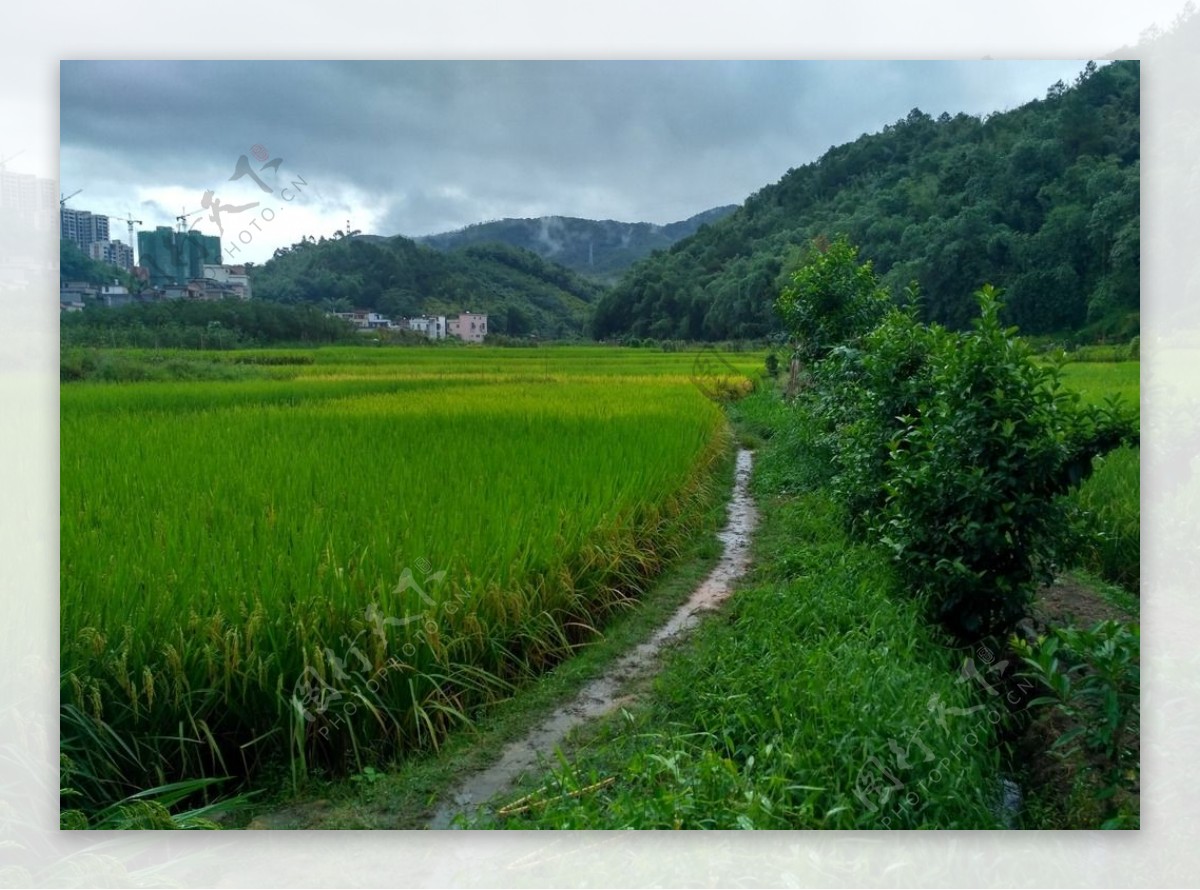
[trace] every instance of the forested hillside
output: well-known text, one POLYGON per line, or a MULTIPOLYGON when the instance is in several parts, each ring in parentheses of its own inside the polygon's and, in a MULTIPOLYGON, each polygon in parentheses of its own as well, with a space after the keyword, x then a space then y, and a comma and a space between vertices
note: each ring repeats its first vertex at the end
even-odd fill
POLYGON ((501 243, 529 250, 595 280, 612 283, 634 263, 657 249, 664 249, 693 234, 703 225, 726 217, 736 209, 736 205, 711 208, 684 220, 664 225, 585 219, 557 216, 520 219, 511 218, 471 225, 460 230, 422 237, 414 240, 443 251, 476 244, 501 243))
POLYGON ((925 319, 961 329, 976 312, 971 294, 986 282, 1004 290, 1005 322, 1019 325, 1024 333, 1068 333, 1085 336, 1136 334, 1139 303, 1139 62, 1122 60, 1099 68, 1090 62, 1072 85, 1054 84, 1044 97, 1014 110, 981 117, 943 114, 936 119, 916 109, 884 130, 830 149, 817 161, 789 171, 780 181, 753 194, 736 213, 636 265, 598 305, 593 324, 594 335, 702 339, 763 336, 779 328, 771 307, 790 271, 798 265, 814 239, 847 235, 895 295, 913 280, 919 282, 925 319))
POLYGON ((271 260, 250 270, 254 298, 289 303, 312 303, 327 309, 370 308, 395 318, 423 314, 455 314, 465 309, 489 313, 492 332, 517 336, 535 334, 546 339, 580 335, 603 288, 529 252, 500 244, 474 246, 444 253, 400 237, 384 240, 337 236, 331 239, 306 240, 277 251, 271 260))

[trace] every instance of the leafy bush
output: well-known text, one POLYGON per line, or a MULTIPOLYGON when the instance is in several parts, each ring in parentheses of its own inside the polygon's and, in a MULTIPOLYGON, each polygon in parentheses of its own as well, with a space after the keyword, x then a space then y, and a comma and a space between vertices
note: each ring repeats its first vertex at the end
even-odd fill
POLYGON ((873 328, 886 311, 890 301, 886 291, 881 288, 869 262, 857 264, 857 249, 842 236, 826 246, 816 244, 811 258, 793 273, 791 284, 783 290, 776 302, 776 309, 787 327, 798 339, 798 355, 807 362, 821 359, 837 346, 850 343, 873 328))
POLYGON ((1023 615, 1032 591, 1067 554, 1074 539, 1073 506, 1057 497, 1088 477, 1094 456, 1137 441, 1137 418, 1114 401, 1088 407, 1062 385, 1061 366, 1037 361, 1031 348, 1001 323, 999 293, 989 285, 975 294, 982 311, 971 332, 957 333, 920 323, 915 283, 907 289, 904 309, 892 306, 868 263, 858 264, 856 250, 841 237, 798 267, 776 305, 810 366, 811 386, 801 395, 801 410, 816 419, 815 449, 827 456, 831 489, 845 507, 851 526, 888 546, 915 591, 928 596, 934 615, 959 636, 970 639, 1009 629, 1023 615))
POLYGON ((874 529, 880 540, 890 548, 914 587, 930 595, 935 614, 960 636, 971 638, 1010 628, 1022 616, 1036 584, 1050 580, 1052 569, 1069 537, 1065 507, 1056 498, 1074 479, 1072 464, 1085 452, 1078 440, 1094 437, 1100 422, 1083 422, 1076 396, 1061 387, 1057 368, 1036 363, 1028 346, 1000 324, 998 292, 986 285, 977 295, 982 313, 972 332, 959 335, 937 334, 930 360, 929 396, 891 444, 887 471, 886 504, 874 529))
MULTIPOLYGON (((1103 800, 1113 799, 1120 791, 1131 792, 1138 790, 1140 774, 1137 743, 1140 713, 1140 626, 1110 620, 1098 623, 1089 630, 1074 627, 1054 628, 1048 637, 1040 637, 1031 644, 1014 636, 1011 644, 1027 668, 1020 675, 1038 680, 1051 694, 1032 700, 1030 706, 1052 706, 1067 718, 1071 726, 1052 746, 1067 758, 1084 751, 1099 760, 1102 786, 1098 797, 1103 800)), ((1135 819, 1116 801, 1103 828, 1125 827, 1135 819)))
POLYGON ((915 414, 929 392, 929 359, 939 333, 918 323, 915 308, 903 310, 892 307, 878 326, 862 338, 860 349, 839 346, 813 368, 814 387, 809 391, 807 409, 819 423, 820 439, 832 465, 831 491, 844 503, 853 528, 861 533, 868 528, 874 515, 884 506, 891 442, 904 431, 904 418, 915 414))

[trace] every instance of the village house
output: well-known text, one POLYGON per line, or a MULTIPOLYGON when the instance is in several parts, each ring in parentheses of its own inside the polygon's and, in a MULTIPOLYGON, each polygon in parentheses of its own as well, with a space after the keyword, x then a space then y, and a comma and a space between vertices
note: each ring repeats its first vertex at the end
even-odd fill
POLYGON ((448 323, 448 334, 467 342, 482 343, 486 337, 488 316, 484 314, 464 311, 455 319, 450 319, 448 323))

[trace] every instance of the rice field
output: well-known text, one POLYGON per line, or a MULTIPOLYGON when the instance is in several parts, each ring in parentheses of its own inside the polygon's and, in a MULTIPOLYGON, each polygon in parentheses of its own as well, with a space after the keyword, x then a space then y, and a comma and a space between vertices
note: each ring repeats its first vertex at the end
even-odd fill
MULTIPOLYGON (((1082 543, 1080 557, 1083 568, 1135 594, 1140 592, 1140 451, 1138 447, 1125 446, 1095 459, 1092 475, 1070 496, 1073 502, 1085 515, 1089 538, 1082 543)), ((1114 396, 1124 408, 1139 413, 1140 403, 1140 362, 1082 362, 1064 365, 1063 385, 1078 392, 1086 403, 1101 405, 1114 396)))
POLYGON ((1136 361, 1118 362, 1073 362, 1063 366, 1063 382, 1065 386, 1080 393, 1085 401, 1094 404, 1103 404, 1108 397, 1116 397, 1127 407, 1136 411, 1139 407, 1140 391, 1140 362, 1136 361))
MULTIPOLYGON (((99 808, 139 790, 185 779, 250 775, 287 763, 298 780, 314 767, 350 768, 391 753, 430 748, 484 705, 591 640, 608 612, 628 605, 671 557, 701 505, 713 497, 712 469, 730 451, 726 422, 705 381, 745 389, 763 357, 593 348, 530 349, 333 349, 305 350, 296 364, 254 366, 256 378, 226 381, 69 384, 61 388, 61 600, 62 746, 83 804, 99 808)), ((254 353, 224 353, 219 361, 254 361, 254 353)))

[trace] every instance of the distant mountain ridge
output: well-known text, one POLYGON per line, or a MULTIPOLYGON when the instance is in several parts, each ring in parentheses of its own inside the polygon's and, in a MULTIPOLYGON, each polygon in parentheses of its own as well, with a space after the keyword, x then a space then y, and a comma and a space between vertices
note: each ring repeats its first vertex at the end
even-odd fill
POLYGON ((641 222, 636 223, 557 216, 530 218, 509 218, 470 225, 459 230, 414 238, 416 242, 444 251, 488 243, 500 243, 527 250, 591 279, 612 283, 636 262, 648 256, 655 250, 666 250, 679 241, 694 234, 704 225, 724 219, 737 209, 737 205, 725 205, 707 210, 683 220, 663 225, 641 222))

